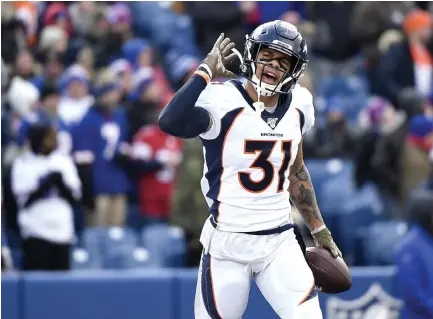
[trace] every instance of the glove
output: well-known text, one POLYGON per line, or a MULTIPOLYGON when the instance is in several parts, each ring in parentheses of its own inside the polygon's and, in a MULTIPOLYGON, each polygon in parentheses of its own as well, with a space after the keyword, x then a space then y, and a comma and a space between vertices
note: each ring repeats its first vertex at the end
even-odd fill
POLYGON ((236 78, 236 75, 232 72, 227 70, 226 67, 229 64, 236 58, 236 54, 230 52, 236 45, 228 38, 224 38, 224 34, 222 32, 221 34, 215 43, 212 49, 199 67, 199 69, 205 68, 211 80, 220 77, 225 77, 236 78))
POLYGON ((328 228, 325 227, 325 228, 321 230, 316 233, 313 232, 312 234, 316 247, 319 247, 327 249, 332 255, 332 256, 336 258, 338 257, 342 257, 342 253, 341 252, 335 243, 332 237, 331 233, 328 228))

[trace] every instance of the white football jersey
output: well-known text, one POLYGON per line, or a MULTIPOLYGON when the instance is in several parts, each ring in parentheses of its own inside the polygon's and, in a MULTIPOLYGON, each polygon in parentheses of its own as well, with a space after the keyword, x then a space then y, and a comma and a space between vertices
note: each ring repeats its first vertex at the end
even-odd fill
POLYGON ((254 109, 253 102, 239 81, 230 81, 225 83, 210 83, 199 97, 196 105, 205 108, 211 115, 214 124, 208 131, 200 135, 204 151, 204 175, 201 182, 202 190, 210 208, 210 212, 221 230, 236 232, 247 232, 270 229, 292 221, 290 214, 291 207, 289 199, 289 170, 295 159, 302 136, 314 125, 314 109, 310 92, 298 84, 287 98, 285 103, 278 106, 273 113, 264 110, 260 116, 254 109))

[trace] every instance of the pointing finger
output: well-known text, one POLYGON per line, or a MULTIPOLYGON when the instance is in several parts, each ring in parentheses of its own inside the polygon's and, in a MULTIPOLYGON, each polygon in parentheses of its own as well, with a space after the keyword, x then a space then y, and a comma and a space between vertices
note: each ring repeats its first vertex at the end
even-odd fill
POLYGON ((216 41, 214 45, 214 48, 220 48, 221 42, 223 41, 224 37, 224 33, 221 33, 217 40, 216 41))

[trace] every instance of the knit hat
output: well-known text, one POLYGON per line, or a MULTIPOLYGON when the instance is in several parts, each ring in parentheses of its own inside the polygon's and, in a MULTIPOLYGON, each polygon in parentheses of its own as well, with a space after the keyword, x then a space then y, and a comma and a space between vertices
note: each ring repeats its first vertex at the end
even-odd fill
POLYGON ((385 99, 381 97, 373 97, 368 100, 366 109, 367 111, 368 118, 371 124, 378 124, 380 121, 385 110, 391 106, 390 102, 389 102, 385 99))
POLYGON ((123 58, 124 58, 129 61, 130 65, 137 66, 139 57, 143 51, 145 51, 151 48, 150 44, 146 41, 142 39, 131 39, 126 42, 125 43, 122 48, 122 52, 123 58))
POLYGON ((403 30, 408 34, 415 32, 423 28, 427 28, 432 26, 432 17, 429 13, 428 11, 420 10, 411 10, 405 17, 405 19, 403 25, 403 30))
POLYGON ((139 97, 142 93, 154 79, 153 76, 153 69, 149 67, 145 67, 147 68, 141 68, 137 71, 134 73, 133 82, 133 90, 135 97, 139 97))
POLYGON ((107 19, 110 24, 120 23, 124 23, 131 24, 132 21, 131 12, 128 6, 124 4, 120 3, 118 3, 111 6, 107 9, 106 16, 107 19))
POLYGON ((430 118, 424 115, 417 115, 412 118, 409 124, 408 133, 408 141, 413 145, 415 145, 422 149, 423 149, 427 152, 429 152, 433 145, 433 144, 428 138, 433 132, 433 118, 430 118))
POLYGON ((125 59, 117 59, 110 64, 109 68, 112 72, 118 76, 125 72, 131 72, 132 70, 131 64, 125 59))
POLYGON ((67 69, 62 76, 59 81, 59 86, 61 91, 65 90, 69 86, 72 81, 79 81, 86 85, 89 85, 90 77, 86 69, 80 65, 76 64, 67 69))
POLYGON ((412 118, 409 124, 409 134, 413 136, 415 136, 421 138, 425 137, 432 133, 433 133, 433 119, 425 116, 423 115, 417 115, 412 118))

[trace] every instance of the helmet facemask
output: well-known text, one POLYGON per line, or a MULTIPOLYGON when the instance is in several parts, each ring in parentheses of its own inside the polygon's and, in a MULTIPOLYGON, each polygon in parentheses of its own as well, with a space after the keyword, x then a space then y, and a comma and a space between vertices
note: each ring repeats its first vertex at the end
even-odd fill
POLYGON ((247 39, 245 49, 243 63, 241 69, 247 79, 253 84, 257 91, 259 96, 270 96, 276 94, 289 94, 294 87, 304 71, 307 65, 307 61, 305 60, 298 54, 289 48, 283 43, 277 43, 280 41, 273 41, 276 43, 262 42, 258 42, 252 39, 247 39), (259 52, 264 48, 272 49, 280 52, 288 56, 291 60, 290 70, 286 71, 279 68, 275 68, 264 61, 259 61, 257 60, 259 52), (266 68, 271 68, 283 73, 283 75, 277 84, 268 84, 263 81, 263 77, 266 68), (264 66, 260 78, 257 77, 257 67, 260 63, 264 66))

